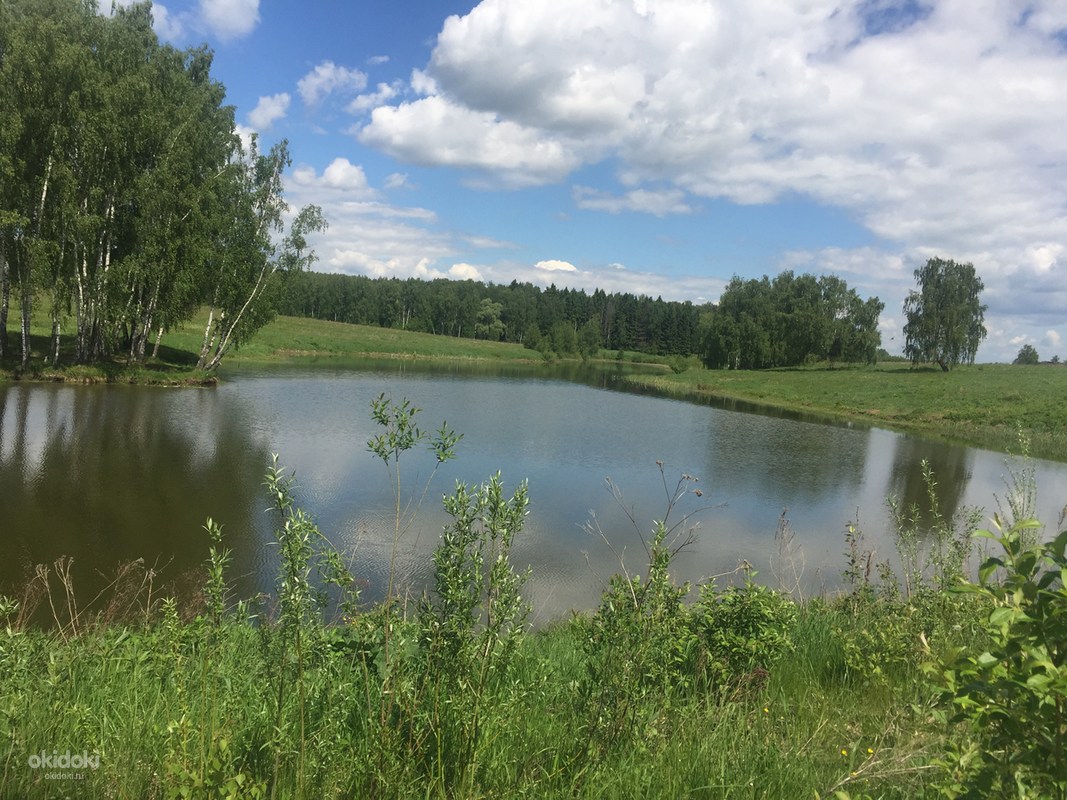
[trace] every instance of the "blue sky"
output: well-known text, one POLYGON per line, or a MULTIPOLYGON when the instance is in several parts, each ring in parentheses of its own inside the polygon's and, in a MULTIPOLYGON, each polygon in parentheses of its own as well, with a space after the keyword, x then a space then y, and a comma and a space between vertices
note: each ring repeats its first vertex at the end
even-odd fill
POLYGON ((449 277, 627 291, 696 302, 715 301, 731 276, 757 277, 786 270, 838 274, 862 294, 883 299, 883 344, 893 353, 901 348, 901 307, 917 268, 933 255, 974 263, 986 286, 988 336, 978 360, 1009 360, 1028 342, 1045 358, 1067 353, 1067 4, 1060 0, 580 0, 410 0, 170 0, 153 7, 160 38, 182 47, 206 42, 216 52, 213 74, 225 84, 243 133, 258 132, 264 145, 288 138, 293 162, 286 184, 290 203, 322 205, 331 229, 315 242, 320 270, 377 276, 449 277))

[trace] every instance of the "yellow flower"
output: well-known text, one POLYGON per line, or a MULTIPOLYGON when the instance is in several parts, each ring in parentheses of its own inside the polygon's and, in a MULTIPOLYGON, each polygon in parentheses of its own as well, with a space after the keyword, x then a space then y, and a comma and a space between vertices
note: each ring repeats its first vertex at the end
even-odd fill
POLYGON ((873 755, 875 751, 872 748, 868 747, 867 750, 868 755, 873 755))
POLYGON ((840 752, 842 756, 846 756, 848 755, 848 751, 846 748, 842 748, 840 752))
POLYGON ((769 708, 765 707, 763 709, 763 713, 768 714, 769 714, 769 708))

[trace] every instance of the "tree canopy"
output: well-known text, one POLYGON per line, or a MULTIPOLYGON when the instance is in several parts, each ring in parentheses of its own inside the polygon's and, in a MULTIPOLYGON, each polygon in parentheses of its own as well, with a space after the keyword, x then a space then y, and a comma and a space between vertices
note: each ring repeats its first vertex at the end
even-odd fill
POLYGON ((842 279, 832 275, 817 277, 807 274, 796 276, 789 270, 771 280, 767 278, 744 280, 735 276, 724 291, 707 324, 702 353, 703 362, 710 368, 757 369, 797 365, 817 361, 874 362, 881 342, 877 322, 884 305, 878 298, 861 299, 842 279))
POLYGON ((278 257, 272 238, 281 228, 280 174, 289 161, 283 143, 266 156, 244 152, 235 131, 233 108, 223 105, 225 88, 211 77, 212 53, 205 47, 181 50, 159 43, 152 27, 151 3, 115 6, 113 16, 101 16, 89 0, 4 0, 0 5, 0 258, 0 356, 4 356, 9 298, 17 293, 22 324, 21 359, 25 366, 30 354, 29 321, 39 297, 48 302, 52 328, 51 362, 58 360, 60 333, 73 332, 75 361, 87 363, 123 353, 131 361, 143 360, 148 340, 189 317, 202 303, 218 304, 201 363, 211 369, 228 349, 269 318, 268 289, 274 271, 308 264, 301 237, 323 221, 313 211, 297 217, 305 227, 284 239, 278 257))
POLYGON ((937 363, 946 373, 953 366, 963 363, 973 363, 979 345, 987 334, 984 325, 984 312, 988 308, 979 301, 984 286, 973 265, 932 257, 924 266, 914 272, 919 291, 911 291, 904 304, 905 324, 905 355, 914 363, 937 363))
POLYGON ((1035 365, 1040 363, 1039 355, 1035 347, 1030 344, 1024 344, 1013 362, 1016 365, 1035 365))
POLYGON ((280 313, 342 322, 390 327, 453 336, 520 343, 534 350, 551 351, 561 355, 593 355, 600 347, 665 355, 695 353, 699 347, 701 318, 708 307, 629 293, 610 293, 550 286, 542 288, 530 283, 491 284, 468 280, 373 278, 355 275, 327 274, 305 271, 287 276, 285 293, 279 304, 280 313))

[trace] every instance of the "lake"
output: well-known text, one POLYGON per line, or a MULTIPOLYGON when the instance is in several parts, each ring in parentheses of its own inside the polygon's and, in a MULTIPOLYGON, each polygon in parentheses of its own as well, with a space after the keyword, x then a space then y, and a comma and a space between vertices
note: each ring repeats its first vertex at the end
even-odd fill
MULTIPOLYGON (((405 498, 426 495, 401 545, 397 575, 416 592, 431 575, 430 554, 446 517, 439 501, 457 482, 480 483, 498 470, 510 492, 523 478, 529 481, 530 515, 513 553, 518 564, 533 569, 526 591, 537 623, 595 606, 608 578, 622 568, 639 573, 647 563, 643 543, 683 474, 699 479, 673 508, 671 522, 691 513, 697 540, 677 559, 674 575, 694 582, 729 573, 745 560, 774 586, 775 532, 784 510, 800 549, 793 559, 805 596, 840 588, 846 524, 857 519, 877 562, 895 556, 887 495, 918 503, 925 495, 919 463, 925 459, 933 467, 944 512, 980 506, 988 519, 1008 493, 1005 455, 875 429, 742 411, 619 391, 618 372, 592 367, 433 366, 394 361, 227 368, 217 389, 11 384, 0 389, 0 592, 13 592, 32 575, 34 565, 71 555, 81 602, 96 595, 120 562, 141 558, 160 572, 157 581, 189 586, 207 554, 206 517, 219 521, 234 559, 229 573, 238 598, 272 589, 277 549, 262 480, 273 452, 296 476, 298 501, 351 564, 367 599, 379 598, 386 582, 393 523, 393 499, 385 466, 366 447, 376 430, 368 412, 378 394, 415 403, 423 429, 435 430, 443 420, 464 436, 455 459, 433 474, 434 459, 423 451, 407 453, 401 463, 405 498)), ((1067 464, 1035 460, 1039 513, 1051 532, 1067 499, 1067 464)))

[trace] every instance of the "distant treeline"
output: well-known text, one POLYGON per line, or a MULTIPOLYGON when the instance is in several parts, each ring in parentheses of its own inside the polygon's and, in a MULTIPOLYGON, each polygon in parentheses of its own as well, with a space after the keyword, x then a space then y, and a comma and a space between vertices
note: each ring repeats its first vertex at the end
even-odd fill
POLYGON ((748 280, 733 278, 717 305, 670 301, 642 295, 539 286, 515 281, 505 286, 468 281, 378 278, 309 272, 290 272, 279 308, 281 314, 471 338, 519 343, 542 352, 591 355, 601 348, 665 355, 699 355, 708 367, 754 369, 822 361, 873 362, 881 343, 876 323, 884 304, 877 298, 863 300, 837 276, 795 275, 787 270, 776 277, 748 280))
POLYGON ((707 314, 710 307, 627 293, 609 294, 599 289, 591 293, 552 285, 544 289, 529 283, 487 284, 472 281, 378 278, 309 272, 290 273, 286 290, 278 308, 281 314, 462 337, 511 342, 564 354, 600 347, 664 355, 697 353, 701 348, 701 314, 707 314))

